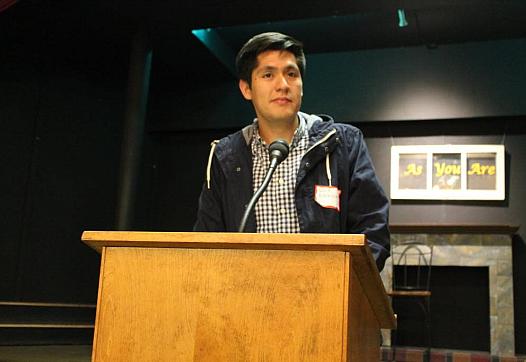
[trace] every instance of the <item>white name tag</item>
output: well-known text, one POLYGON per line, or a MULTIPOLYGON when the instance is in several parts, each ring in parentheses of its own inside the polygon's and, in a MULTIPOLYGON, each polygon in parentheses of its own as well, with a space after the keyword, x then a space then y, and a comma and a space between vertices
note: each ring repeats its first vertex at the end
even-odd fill
POLYGON ((321 206, 325 208, 335 209, 340 212, 340 195, 341 191, 335 186, 329 186, 315 185, 314 200, 321 206))

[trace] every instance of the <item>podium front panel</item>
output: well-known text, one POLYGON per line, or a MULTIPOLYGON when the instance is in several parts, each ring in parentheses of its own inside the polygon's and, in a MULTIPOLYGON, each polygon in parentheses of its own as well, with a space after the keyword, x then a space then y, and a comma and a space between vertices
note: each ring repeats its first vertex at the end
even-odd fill
POLYGON ((348 311, 350 261, 349 253, 335 251, 203 249, 118 247, 105 247, 103 255, 93 356, 94 361, 342 361, 348 358, 348 311))

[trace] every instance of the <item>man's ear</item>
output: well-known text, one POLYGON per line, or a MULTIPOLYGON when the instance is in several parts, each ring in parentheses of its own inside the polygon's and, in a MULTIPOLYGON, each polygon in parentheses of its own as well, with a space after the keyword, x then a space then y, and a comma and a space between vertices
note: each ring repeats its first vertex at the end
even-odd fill
POLYGON ((239 87, 241 92, 243 96, 246 100, 252 100, 252 94, 250 86, 246 81, 241 79, 240 81, 239 79, 239 87))

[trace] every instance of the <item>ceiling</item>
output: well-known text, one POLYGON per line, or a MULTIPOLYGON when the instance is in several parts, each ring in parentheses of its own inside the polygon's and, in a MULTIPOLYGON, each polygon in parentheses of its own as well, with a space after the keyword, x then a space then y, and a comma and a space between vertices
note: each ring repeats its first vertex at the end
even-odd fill
MULTIPOLYGON (((77 13, 77 16, 91 17, 89 26, 100 31, 100 25, 105 23, 104 32, 116 34, 131 27, 138 21, 144 21, 156 37, 163 37, 185 29, 231 27, 227 34, 238 44, 246 39, 247 33, 260 30, 249 25, 256 24, 265 29, 275 28, 271 23, 276 22, 282 28, 304 40, 311 52, 348 50, 453 43, 493 39, 526 37, 526 0, 412 0, 360 1, 344 0, 290 0, 286 2, 279 0, 269 0, 262 2, 240 0, 132 1, 114 0, 110 1, 92 1, 66 6, 72 3, 62 1, 63 7, 55 8, 57 12, 77 13), (407 27, 399 28, 397 9, 403 9, 407 19, 407 27)), ((45 4, 42 0, 36 4, 45 4)))
POLYGON ((203 62, 210 62, 210 52, 190 32, 194 29, 212 29, 233 55, 249 37, 261 31, 275 30, 285 32, 303 41, 307 53, 347 51, 395 47, 418 46, 436 47, 444 44, 517 38, 526 38, 526 0, 407 0, 368 1, 364 0, 288 0, 269 0, 262 2, 239 0, 149 0, 126 1, 122 0, 68 1, 21 0, 0 14, 0 40, 14 48, 44 42, 47 48, 66 44, 76 50, 86 49, 93 53, 108 51, 118 60, 120 51, 127 56, 129 51, 129 40, 140 24, 149 30, 154 48, 157 74, 175 74, 182 68, 201 73, 203 62), (404 10, 407 26, 399 27, 398 9, 404 10))

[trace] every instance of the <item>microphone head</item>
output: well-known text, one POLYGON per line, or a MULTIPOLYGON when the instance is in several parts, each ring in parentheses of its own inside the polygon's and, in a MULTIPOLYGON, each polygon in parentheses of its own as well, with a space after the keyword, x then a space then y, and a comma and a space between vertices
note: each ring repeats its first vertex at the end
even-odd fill
POLYGON ((282 139, 277 139, 271 143, 269 147, 269 155, 270 159, 276 158, 278 162, 278 164, 282 162, 288 156, 289 150, 289 146, 288 142, 282 139))

